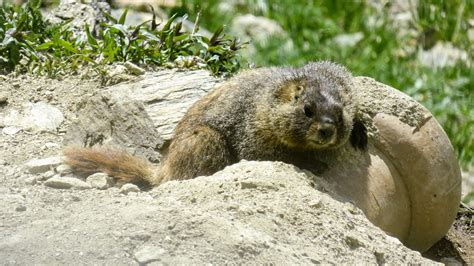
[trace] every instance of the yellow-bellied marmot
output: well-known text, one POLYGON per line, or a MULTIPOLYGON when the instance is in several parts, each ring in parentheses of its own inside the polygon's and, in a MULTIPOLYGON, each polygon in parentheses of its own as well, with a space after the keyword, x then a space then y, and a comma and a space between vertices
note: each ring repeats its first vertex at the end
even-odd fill
POLYGON ((137 182, 144 181, 152 185, 157 185, 168 180, 187 179, 202 175, 210 175, 221 169, 242 159, 251 160, 275 160, 290 163, 300 167, 317 169, 318 158, 325 150, 338 148, 349 140, 354 147, 364 149, 367 143, 365 127, 354 119, 357 106, 353 96, 352 76, 344 67, 327 61, 311 63, 299 68, 266 68, 246 71, 217 86, 206 96, 195 103, 187 112, 175 129, 174 136, 167 155, 156 169, 148 162, 124 152, 102 148, 69 148, 64 151, 65 161, 74 171, 89 174, 97 172, 104 172, 116 178, 120 182, 137 182))

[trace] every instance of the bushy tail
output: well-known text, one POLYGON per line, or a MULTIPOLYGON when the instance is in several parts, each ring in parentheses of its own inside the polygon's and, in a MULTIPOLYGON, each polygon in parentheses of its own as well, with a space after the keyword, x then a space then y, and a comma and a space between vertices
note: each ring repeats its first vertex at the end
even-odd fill
POLYGON ((133 183, 141 185, 156 185, 153 176, 153 165, 146 160, 132 155, 125 151, 107 147, 81 148, 83 147, 68 147, 63 150, 63 161, 72 168, 73 172, 80 175, 87 176, 99 172, 105 173, 112 177, 114 177, 118 183, 133 183))

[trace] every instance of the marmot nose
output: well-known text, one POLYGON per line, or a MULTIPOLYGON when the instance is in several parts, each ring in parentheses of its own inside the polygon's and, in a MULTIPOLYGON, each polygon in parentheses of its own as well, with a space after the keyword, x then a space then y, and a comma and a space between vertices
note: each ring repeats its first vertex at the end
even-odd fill
POLYGON ((336 129, 334 124, 324 123, 322 123, 317 131, 318 137, 321 141, 326 142, 330 140, 334 136, 336 129))

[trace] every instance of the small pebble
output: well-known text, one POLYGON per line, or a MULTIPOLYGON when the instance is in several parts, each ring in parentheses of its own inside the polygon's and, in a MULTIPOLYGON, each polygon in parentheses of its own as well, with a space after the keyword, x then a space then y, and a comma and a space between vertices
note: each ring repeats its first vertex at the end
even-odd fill
POLYGON ((166 252, 167 251, 160 247, 149 246, 145 246, 141 248, 133 255, 139 264, 146 264, 155 261, 160 260, 160 259, 166 252))
POLYGON ((20 212, 26 211, 27 207, 26 209, 26 206, 22 206, 24 205, 20 206, 18 206, 14 209, 17 211, 20 212))
POLYGON ((129 183, 125 184, 120 188, 120 193, 126 195, 131 192, 140 192, 140 189, 136 185, 129 183))
POLYGON ((106 174, 104 173, 96 173, 87 177, 86 182, 94 188, 101 189, 106 189, 112 187, 114 184, 114 179, 106 174))
POLYGON ((29 177, 24 180, 25 183, 29 185, 33 185, 37 183, 37 177, 35 176, 31 177, 29 177))
POLYGON ((40 159, 35 159, 28 161, 25 165, 26 169, 31 173, 34 174, 38 174, 43 173, 61 164, 61 158, 58 156, 53 156, 55 157, 51 157, 40 159))
POLYGON ((129 72, 135 75, 143 75, 145 72, 145 70, 130 62, 125 62, 124 65, 129 72))
POLYGON ((70 175, 72 172, 72 170, 70 166, 65 164, 62 164, 57 167, 56 166, 56 171, 59 175, 63 176, 70 175))
POLYGON ((0 104, 7 103, 8 101, 8 95, 6 93, 2 92, 1 94, 0 92, 0 104))
POLYGON ((55 176, 45 181, 44 184, 49 187, 60 189, 67 189, 71 188, 78 189, 87 189, 92 187, 87 183, 83 181, 76 178, 70 177, 65 177, 55 176))
POLYGON ((3 133, 7 135, 14 135, 18 133, 18 132, 22 130, 20 128, 12 127, 8 126, 10 127, 4 127, 2 130, 3 133))
POLYGON ((55 175, 54 171, 50 171, 52 170, 48 171, 47 171, 40 176, 41 177, 36 180, 44 181, 49 179, 55 175))

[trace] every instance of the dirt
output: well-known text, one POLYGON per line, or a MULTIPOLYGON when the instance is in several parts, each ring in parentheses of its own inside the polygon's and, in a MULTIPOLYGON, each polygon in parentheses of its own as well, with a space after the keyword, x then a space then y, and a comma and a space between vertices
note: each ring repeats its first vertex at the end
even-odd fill
MULTIPOLYGON (((60 80, 23 75, 16 77, 7 77, 0 84, 0 94, 5 95, 6 101, 0 104, 0 129, 5 128, 2 118, 10 108, 21 109, 25 102, 45 102, 59 108, 64 116, 64 121, 56 131, 38 131, 24 127, 15 134, 0 134, 0 208, 2 212, 0 219, 0 256, 5 264, 71 264, 133 264, 157 261, 156 257, 162 257, 164 262, 173 263, 210 262, 222 263, 269 262, 276 253, 278 258, 289 262, 308 264, 323 262, 333 262, 350 263, 351 261, 337 260, 316 254, 309 244, 319 247, 326 251, 345 252, 352 249, 354 255, 364 255, 356 261, 367 263, 402 262, 404 256, 420 263, 420 259, 396 240, 383 236, 384 241, 393 242, 405 256, 389 254, 390 247, 377 250, 377 241, 358 237, 347 236, 340 245, 326 247, 320 243, 337 237, 336 230, 322 235, 311 233, 311 227, 318 228, 318 224, 301 225, 305 218, 298 213, 313 213, 305 208, 280 216, 277 207, 265 205, 275 201, 269 196, 279 185, 272 184, 259 190, 260 183, 249 185, 255 191, 240 198, 234 195, 235 188, 223 189, 218 188, 242 183, 248 177, 232 177, 219 182, 210 195, 204 196, 195 190, 205 189, 214 181, 203 178, 196 181, 177 182, 146 192, 121 193, 119 188, 113 187, 105 190, 87 189, 56 189, 45 186, 43 182, 49 172, 32 174, 26 170, 25 163, 33 159, 60 155, 64 135, 71 122, 80 111, 77 104, 102 88, 98 80, 82 80, 76 76, 60 80), (204 227, 213 232, 213 227, 224 228, 220 232, 225 236, 227 221, 234 221, 242 236, 233 242, 219 243, 219 238, 203 238, 204 227), (210 204, 213 195, 220 193, 236 197, 236 204, 240 205, 237 218, 226 217, 229 205, 210 204), (246 221, 269 222, 263 218, 269 215, 276 215, 273 233, 262 234, 246 221), (204 213, 197 216, 192 212, 196 203, 202 203, 204 213), (220 247, 223 255, 238 251, 233 257, 214 256, 220 247), (316 243, 305 242, 299 238, 299 234, 313 241, 317 238, 322 240, 316 243), (181 186, 185 188, 176 195, 169 192, 181 186), (175 223, 171 222, 178 214, 180 218, 175 223), (291 238, 285 239, 285 234, 290 234, 291 238), (222 212, 214 212, 212 208, 216 208, 222 212), (262 193, 260 198, 254 193, 262 193)), ((459 262, 473 264, 472 229, 472 210, 462 208, 456 222, 446 236, 424 255, 429 258, 443 262, 452 257, 459 262)), ((366 220, 360 212, 353 215, 357 224, 366 220)), ((348 227, 338 234, 350 232, 351 225, 341 221, 341 225, 348 227)), ((339 220, 326 221, 330 227, 339 220)), ((325 194, 316 194, 326 202, 325 194)), ((372 228, 377 236, 384 234, 372 228)), ((291 179, 283 187, 296 181, 291 179)), ((334 210, 335 214, 348 210, 334 210)), ((331 208, 323 209, 329 213, 331 208)), ((299 208, 297 204, 291 208, 299 208)))
POLYGON ((474 263, 474 248, 473 243, 474 235, 473 224, 474 210, 463 204, 461 205, 455 221, 445 237, 438 242, 429 250, 423 254, 426 257, 437 261, 448 262, 447 258, 453 258, 457 261, 464 263, 462 264, 473 265, 474 263))

